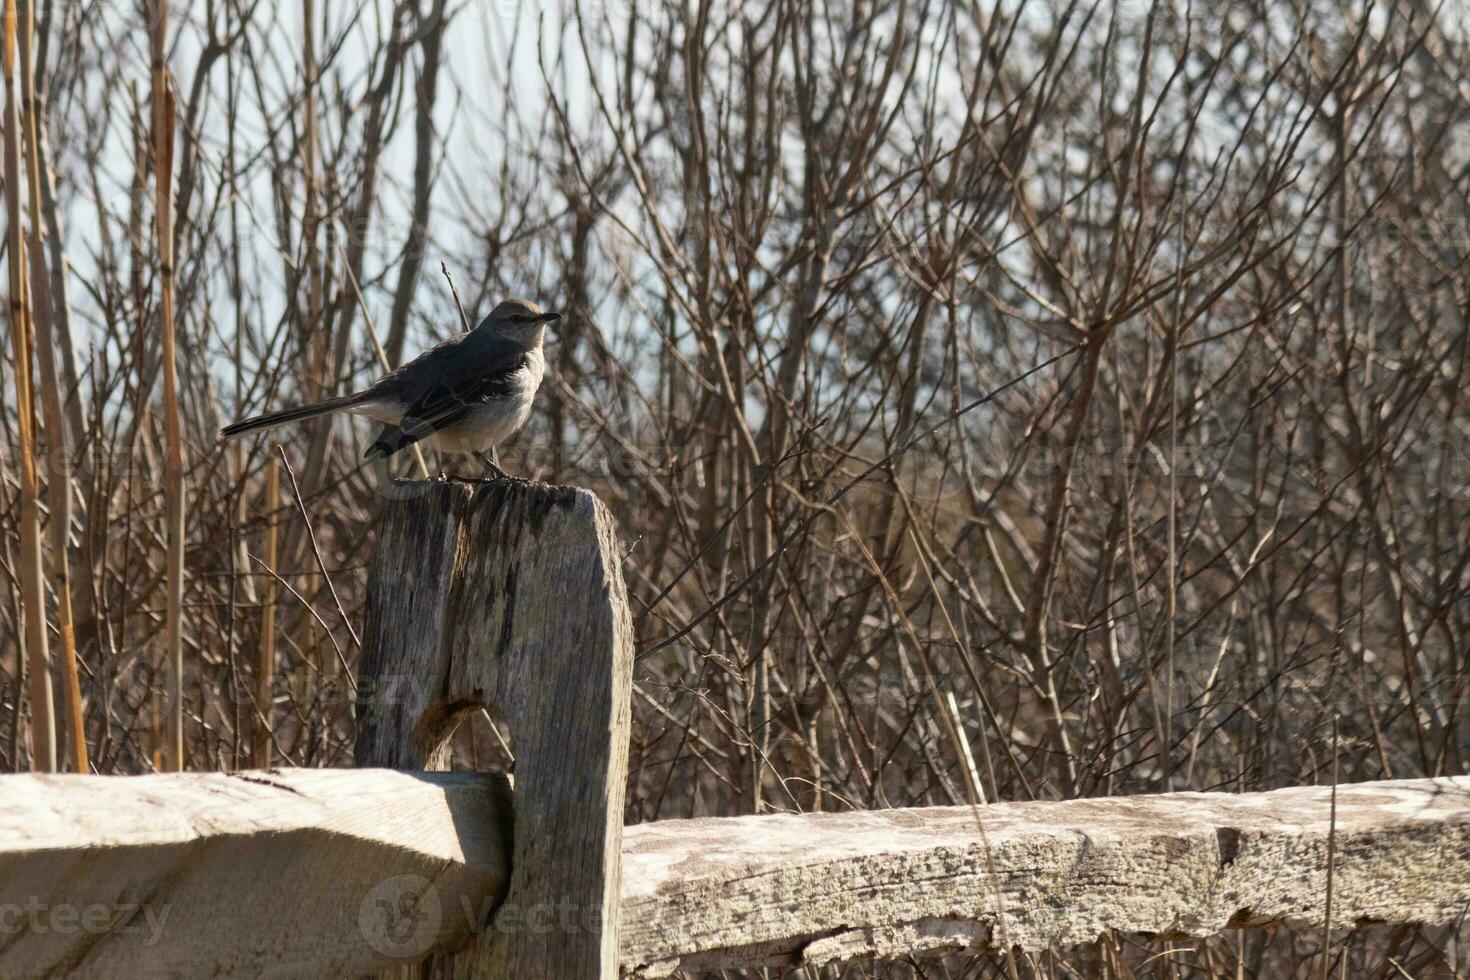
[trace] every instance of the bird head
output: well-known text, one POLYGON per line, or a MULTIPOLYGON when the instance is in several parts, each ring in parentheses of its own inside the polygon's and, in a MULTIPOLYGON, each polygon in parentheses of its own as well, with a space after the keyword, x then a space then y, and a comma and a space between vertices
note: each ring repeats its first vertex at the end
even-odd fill
POLYGON ((537 347, 542 341, 543 332, 546 324, 561 319, 560 313, 544 311, 534 302, 515 299, 508 299, 498 304, 476 329, 511 339, 527 350, 537 347))

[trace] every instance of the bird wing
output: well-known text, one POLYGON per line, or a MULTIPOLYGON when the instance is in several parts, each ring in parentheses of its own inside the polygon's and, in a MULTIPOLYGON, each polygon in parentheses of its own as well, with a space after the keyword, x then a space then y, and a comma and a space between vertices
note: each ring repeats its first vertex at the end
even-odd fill
POLYGON ((511 394, 515 387, 515 374, 526 366, 527 354, 519 345, 505 338, 492 336, 484 338, 465 337, 460 343, 437 346, 388 377, 376 387, 408 406, 397 425, 386 425, 364 455, 370 458, 389 456, 461 420, 470 409, 490 399, 511 394))

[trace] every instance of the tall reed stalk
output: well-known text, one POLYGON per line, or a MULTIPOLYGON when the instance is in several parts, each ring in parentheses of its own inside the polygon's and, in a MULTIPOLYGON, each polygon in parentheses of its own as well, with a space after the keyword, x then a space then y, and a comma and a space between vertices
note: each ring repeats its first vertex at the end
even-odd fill
POLYGON ((18 573, 22 595, 25 653, 28 671, 31 714, 31 768, 37 771, 53 771, 57 768, 55 723, 48 639, 46 629, 39 506, 35 448, 34 390, 31 375, 32 343, 26 282, 20 196, 20 158, 19 95, 15 74, 16 18, 15 0, 5 0, 3 68, 6 97, 3 147, 7 228, 6 240, 10 314, 16 379, 20 483, 19 532, 21 551, 18 573))
MULTIPOLYGON (((253 764, 260 768, 269 766, 271 761, 272 717, 271 683, 275 670, 276 613, 277 609, 278 587, 274 578, 268 576, 264 588, 256 678, 256 704, 258 715, 256 720, 253 764)), ((276 569, 278 561, 278 527, 275 515, 280 505, 280 461, 273 456, 268 464, 265 503, 265 510, 268 517, 264 553, 265 568, 276 569)))
POLYGON ((165 60, 168 12, 168 0, 155 0, 150 26, 153 121, 153 160, 155 171, 155 226, 160 268, 160 323, 164 393, 166 503, 165 520, 167 531, 165 632, 169 682, 168 700, 168 766, 180 772, 185 766, 183 724, 183 684, 182 601, 184 570, 184 543, 185 485, 175 340, 174 303, 175 283, 172 190, 174 139, 174 96, 165 60))
POLYGON ((45 221, 39 143, 40 114, 35 85, 35 6, 32 0, 23 0, 19 8, 20 82, 24 100, 23 131, 30 216, 28 242, 30 309, 35 336, 35 356, 38 363, 48 466, 47 493, 52 554, 52 573, 61 646, 61 663, 67 718, 67 744, 73 770, 88 772, 88 755, 77 662, 69 548, 73 513, 71 443, 56 362, 57 343, 51 280, 48 276, 42 234, 45 221))

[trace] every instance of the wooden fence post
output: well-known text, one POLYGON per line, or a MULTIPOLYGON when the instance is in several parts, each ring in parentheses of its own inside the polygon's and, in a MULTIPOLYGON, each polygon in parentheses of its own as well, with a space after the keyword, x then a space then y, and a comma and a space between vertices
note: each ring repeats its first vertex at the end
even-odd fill
POLYGON ((484 705, 496 706, 509 722, 515 753, 511 877, 506 896, 474 942, 445 965, 454 976, 560 980, 610 980, 617 977, 622 816, 628 749, 632 657, 632 631, 612 517, 598 499, 587 490, 502 481, 478 484, 426 482, 393 485, 399 497, 386 507, 369 582, 358 693, 356 761, 359 766, 445 769, 449 737, 462 717, 484 705))

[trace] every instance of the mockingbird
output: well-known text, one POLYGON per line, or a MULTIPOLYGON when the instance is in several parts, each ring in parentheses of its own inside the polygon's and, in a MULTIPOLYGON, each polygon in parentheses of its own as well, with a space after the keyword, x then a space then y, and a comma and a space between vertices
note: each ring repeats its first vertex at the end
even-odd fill
POLYGON ((544 373, 543 336, 546 323, 561 319, 557 312, 545 312, 529 301, 507 300, 499 304, 473 331, 438 345, 363 390, 309 405, 254 417, 223 427, 220 435, 228 437, 340 411, 366 416, 384 425, 366 452, 367 459, 386 458, 414 443, 434 444, 441 452, 475 456, 497 476, 508 476, 484 453, 509 439, 525 423, 544 373))

